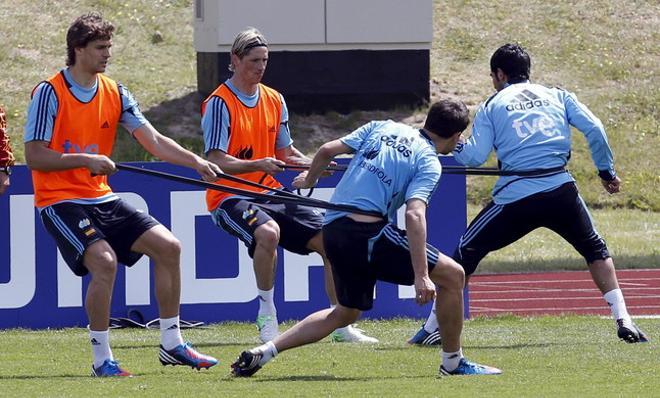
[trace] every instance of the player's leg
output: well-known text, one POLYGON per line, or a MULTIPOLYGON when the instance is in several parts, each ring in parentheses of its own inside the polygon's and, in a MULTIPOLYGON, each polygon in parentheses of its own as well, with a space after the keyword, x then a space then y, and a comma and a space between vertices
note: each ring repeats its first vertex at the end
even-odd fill
POLYGON ((274 302, 274 282, 276 267, 277 249, 280 238, 280 228, 278 224, 264 207, 265 205, 237 199, 230 199, 223 202, 212 214, 214 222, 223 229, 243 241, 248 248, 249 255, 253 258, 253 264, 258 293, 258 299, 259 305, 256 323, 262 341, 266 342, 271 340, 279 334, 276 308, 274 302))
MULTIPOLYGON (((102 223, 95 219, 93 213, 86 210, 92 207, 71 203, 61 203, 46 208, 41 211, 41 218, 48 232, 55 240, 58 248, 67 264, 76 275, 81 276, 91 273, 90 282, 86 293, 85 308, 89 321, 89 337, 93 355, 92 376, 108 377, 113 376, 131 376, 131 374, 120 368, 113 355, 109 342, 109 321, 111 297, 115 279, 117 264, 116 254, 105 239, 102 223)), ((97 205, 105 210, 112 205, 108 204, 97 205)))
POLYGON ((180 290, 180 243, 169 231, 151 216, 137 210, 122 199, 111 202, 109 209, 99 209, 94 214, 98 224, 102 225, 109 244, 115 252, 119 262, 129 267, 133 265, 145 254, 154 261, 155 294, 159 304, 161 334, 160 357, 163 364, 189 365, 196 368, 213 366, 217 361, 210 357, 203 356, 184 343, 180 333, 179 316, 180 290), (164 362, 163 357, 168 356, 168 361, 164 362))
POLYGON ((548 202, 547 211, 547 226, 568 241, 586 260, 593 280, 603 295, 604 299, 610 308, 617 327, 617 336, 628 343, 645 342, 649 340, 634 324, 628 312, 623 295, 618 283, 614 263, 610 255, 605 242, 595 229, 591 216, 574 183, 564 185, 558 189, 555 196, 548 202))
MULTIPOLYGON (((442 364, 447 374, 498 374, 502 372, 497 369, 471 363, 463 358, 461 348, 461 336, 463 321, 463 300, 464 270, 460 265, 428 243, 426 249, 426 254, 430 278, 435 283, 438 296, 436 300, 438 319, 442 335, 443 357, 442 364)), ((382 230, 375 241, 371 255, 370 267, 375 270, 378 280, 397 284, 410 285, 414 284, 415 276, 412 264, 406 232, 391 224, 387 224, 382 230)))
MULTIPOLYGON (((539 227, 540 223, 534 215, 535 210, 533 196, 519 201, 504 205, 499 205, 491 201, 472 221, 461 237, 452 258, 464 268, 466 277, 466 286, 469 281, 469 277, 474 273, 480 262, 487 254, 507 246, 539 227)), ((440 340, 432 336, 440 333, 439 326, 431 311, 424 325, 409 341, 413 345, 430 345, 440 344, 440 340)))
POLYGON ((324 247, 327 255, 331 262, 338 303, 336 307, 319 311, 309 316, 287 331, 270 342, 242 353, 232 367, 234 376, 244 377, 251 376, 281 351, 317 341, 328 335, 337 328, 349 325, 357 319, 362 311, 370 309, 373 304, 373 291, 376 281, 373 269, 369 263, 369 238, 377 234, 383 223, 376 225, 357 223, 343 216, 323 228, 324 247))
MULTIPOLYGON (((329 260, 325 254, 323 243, 323 234, 319 228, 319 232, 314 235, 309 241, 307 247, 321 256, 324 266, 325 288, 330 304, 331 309, 336 308, 338 302, 335 290, 334 279, 332 273, 332 268, 329 260)), ((373 344, 380 342, 376 338, 366 335, 364 331, 358 328, 352 323, 338 328, 332 332, 331 336, 333 341, 338 342, 361 343, 373 344)))

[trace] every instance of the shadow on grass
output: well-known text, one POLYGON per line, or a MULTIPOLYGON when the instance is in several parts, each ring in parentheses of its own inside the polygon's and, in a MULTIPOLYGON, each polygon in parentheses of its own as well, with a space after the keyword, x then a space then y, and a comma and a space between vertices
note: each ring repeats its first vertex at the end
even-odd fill
MULTIPOLYGON (((589 271, 586 262, 581 258, 567 258, 567 257, 551 259, 536 259, 525 261, 505 261, 486 258, 479 266, 476 274, 506 273, 512 273, 521 272, 525 273, 534 272, 578 271, 589 271)), ((614 254, 613 258, 615 266, 618 270, 629 269, 656 269, 660 268, 660 255, 648 254, 650 255, 618 255, 614 254)))
POLYGON ((256 382, 271 382, 275 381, 280 382, 322 382, 335 381, 339 382, 360 381, 373 381, 387 379, 394 379, 398 380, 403 379, 428 379, 428 375, 419 374, 421 375, 401 375, 388 377, 376 375, 372 377, 368 376, 354 377, 348 377, 328 375, 297 375, 277 377, 260 377, 252 380, 256 382))
POLYGON ((42 374, 38 375, 16 375, 0 376, 0 380, 32 380, 55 379, 90 379, 91 377, 89 374, 85 375, 79 374, 73 374, 51 375, 45 375, 42 374))

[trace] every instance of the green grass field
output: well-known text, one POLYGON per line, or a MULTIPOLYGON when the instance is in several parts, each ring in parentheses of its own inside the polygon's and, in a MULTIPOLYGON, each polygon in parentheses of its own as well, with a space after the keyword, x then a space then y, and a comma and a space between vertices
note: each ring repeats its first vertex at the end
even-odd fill
POLYGON ((219 324, 205 329, 184 330, 184 337, 198 343, 200 350, 216 356, 222 362, 211 370, 198 372, 187 368, 162 367, 157 359, 158 331, 128 329, 111 331, 114 356, 137 377, 130 379, 91 379, 88 375, 91 357, 85 328, 43 331, 1 330, 0 395, 16 397, 151 396, 155 397, 176 396, 311 396, 359 397, 366 396, 417 397, 477 396, 490 397, 608 397, 612 396, 651 397, 660 395, 660 361, 658 339, 660 332, 660 319, 641 319, 636 322, 652 339, 651 343, 631 345, 617 340, 612 320, 590 316, 524 318, 508 316, 494 318, 479 318, 465 322, 464 353, 469 359, 502 368, 505 374, 495 377, 464 377, 438 378, 439 355, 437 348, 408 346, 405 341, 419 326, 419 320, 362 321, 359 326, 382 341, 375 345, 336 344, 324 339, 319 343, 284 352, 250 379, 234 379, 229 374, 229 365, 241 351, 257 344, 257 335, 253 325, 244 323, 219 324))

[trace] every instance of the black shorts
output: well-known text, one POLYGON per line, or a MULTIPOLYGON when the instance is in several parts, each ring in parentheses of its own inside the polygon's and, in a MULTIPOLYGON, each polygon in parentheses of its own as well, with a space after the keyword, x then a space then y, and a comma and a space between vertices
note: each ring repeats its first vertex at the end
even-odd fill
POLYGON ((292 204, 280 204, 258 199, 227 199, 211 213, 215 223, 229 233, 237 237, 246 244, 250 256, 253 256, 255 246, 254 233, 259 226, 273 219, 279 225, 280 233, 279 245, 288 251, 299 254, 309 254, 312 250, 307 248, 308 242, 321 231, 323 219, 323 213, 320 209, 292 204))
MULTIPOLYGON (((366 311, 373 307, 374 288, 377 280, 403 285, 414 285, 414 276, 406 232, 387 222, 365 223, 355 221, 347 217, 342 217, 324 226, 323 231, 324 243, 326 254, 331 263, 338 302, 343 306, 366 311)), ((437 265, 439 251, 427 243, 426 250, 429 272, 437 265)))
POLYGON ((53 205, 42 209, 40 213, 42 221, 46 229, 55 240, 63 258, 74 273, 79 276, 84 276, 89 272, 83 263, 84 250, 98 240, 106 240, 114 251, 119 262, 127 266, 132 266, 142 257, 141 253, 131 251, 131 247, 138 238, 144 233, 155 226, 160 225, 153 217, 138 210, 119 198, 118 200, 92 205, 87 205, 65 202, 53 205))
POLYGON ((465 270, 466 276, 474 273, 481 259, 491 252, 507 246, 539 227, 545 227, 557 233, 573 246, 585 259, 588 263, 610 257, 606 244, 596 231, 588 210, 574 183, 570 181, 551 191, 538 193, 508 204, 500 205, 490 202, 470 224, 460 240, 453 257, 465 270))

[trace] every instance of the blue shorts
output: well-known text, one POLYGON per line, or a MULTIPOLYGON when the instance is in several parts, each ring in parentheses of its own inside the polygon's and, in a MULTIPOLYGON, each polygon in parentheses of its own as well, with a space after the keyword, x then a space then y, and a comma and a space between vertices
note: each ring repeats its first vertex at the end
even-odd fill
POLYGON ((99 240, 106 240, 114 251, 119 262, 127 266, 133 266, 144 254, 131 251, 131 247, 138 238, 147 231, 160 223, 151 216, 136 209, 121 199, 99 204, 87 205, 65 202, 42 208, 40 215, 46 229, 55 240, 57 246, 70 269, 78 276, 84 276, 89 272, 83 263, 84 253, 87 247, 99 240))
POLYGON ((454 260, 463 266, 466 275, 473 274, 479 263, 488 253, 502 248, 516 241, 537 228, 544 227, 556 232, 575 248, 585 259, 587 263, 610 257, 606 244, 596 231, 588 210, 577 189, 575 183, 569 182, 549 191, 535 194, 511 203, 499 205, 491 201, 472 221, 463 235, 453 256, 454 260))
MULTIPOLYGON (((414 284, 414 274, 406 232, 384 221, 371 223, 357 222, 348 217, 341 217, 324 226, 323 233, 326 255, 331 263, 338 302, 343 306, 366 311, 373 307, 374 288, 377 280, 409 286, 414 284)), ((437 265, 439 250, 427 243, 426 251, 429 273, 437 265)))
POLYGON ((253 256, 255 245, 254 234, 257 227, 273 219, 279 226, 280 232, 279 246, 291 252, 304 255, 313 252, 307 246, 308 242, 322 230, 323 214, 320 209, 292 204, 286 204, 274 203, 259 199, 234 199, 230 198, 222 202, 211 214, 215 223, 229 233, 239 238, 248 248, 249 255, 253 256))

